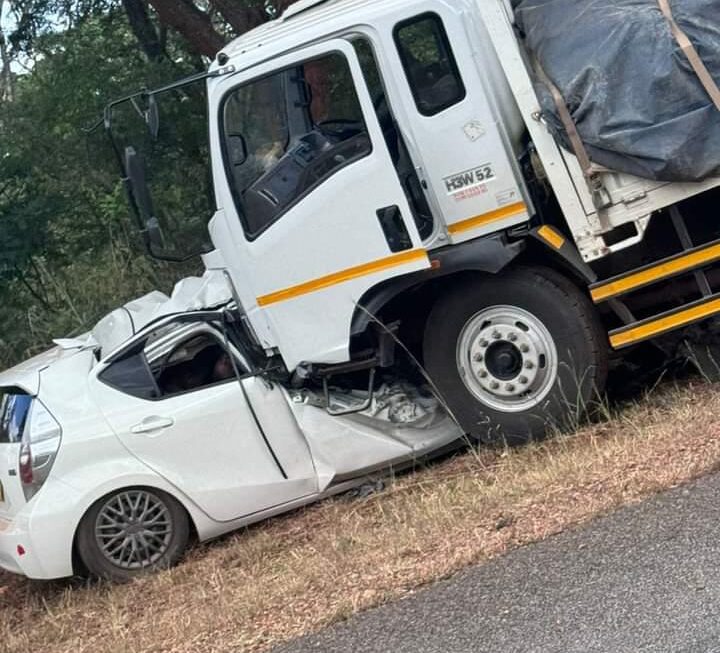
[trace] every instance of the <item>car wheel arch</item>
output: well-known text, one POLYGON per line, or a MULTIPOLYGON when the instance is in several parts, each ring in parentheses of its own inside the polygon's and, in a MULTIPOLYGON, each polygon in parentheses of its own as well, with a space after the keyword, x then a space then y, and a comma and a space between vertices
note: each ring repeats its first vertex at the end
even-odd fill
POLYGON ((78 550, 78 535, 83 521, 91 509, 98 503, 106 500, 113 495, 120 492, 141 490, 166 494, 176 501, 186 514, 190 530, 190 542, 197 542, 200 538, 200 533, 197 521, 197 510, 188 499, 171 487, 170 489, 165 484, 151 483, 132 483, 128 484, 118 483, 106 491, 92 497, 87 497, 90 501, 84 501, 81 513, 74 526, 71 552, 72 556, 73 574, 78 575, 84 575, 85 567, 78 550))

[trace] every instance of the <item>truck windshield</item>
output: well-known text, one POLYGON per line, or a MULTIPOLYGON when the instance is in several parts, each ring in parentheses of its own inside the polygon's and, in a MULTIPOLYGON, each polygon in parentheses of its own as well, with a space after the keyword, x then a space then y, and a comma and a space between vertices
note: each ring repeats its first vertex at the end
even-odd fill
POLYGON ((277 72, 237 87, 225 97, 222 108, 222 123, 225 159, 229 181, 247 237, 253 239, 259 236, 300 200, 340 170, 369 154, 372 146, 347 59, 341 53, 333 53, 277 72))

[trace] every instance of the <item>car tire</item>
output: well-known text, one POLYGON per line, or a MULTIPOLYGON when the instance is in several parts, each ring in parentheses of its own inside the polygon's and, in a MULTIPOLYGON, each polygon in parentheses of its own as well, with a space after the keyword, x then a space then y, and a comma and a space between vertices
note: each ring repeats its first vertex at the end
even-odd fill
POLYGON ((87 512, 79 525, 76 542, 78 554, 87 571, 93 576, 115 582, 124 583, 144 574, 172 567, 179 561, 187 548, 190 536, 190 524, 188 515, 183 506, 166 492, 148 488, 134 488, 116 491, 97 501, 87 512))
POLYGON ((427 371, 442 399, 467 434, 480 442, 518 445, 544 437, 550 430, 574 428, 604 389, 607 373, 608 342, 595 309, 586 295, 572 282, 549 268, 516 268, 500 275, 466 283, 439 300, 431 311, 424 335, 424 359, 427 371))

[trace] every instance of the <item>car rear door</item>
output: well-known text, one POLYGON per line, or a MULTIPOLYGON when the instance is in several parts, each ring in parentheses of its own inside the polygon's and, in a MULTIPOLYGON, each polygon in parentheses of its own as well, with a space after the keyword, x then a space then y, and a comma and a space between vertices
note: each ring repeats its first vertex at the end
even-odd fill
POLYGON ((295 463, 291 468, 283 465, 257 421, 243 384, 234 378, 216 383, 200 384, 195 388, 168 396, 160 388, 148 362, 144 342, 139 347, 102 367, 91 381, 91 392, 115 433, 130 452, 173 485, 216 521, 226 522, 309 496, 317 492, 317 479, 309 452, 290 414, 279 413, 275 427, 296 437, 295 463))

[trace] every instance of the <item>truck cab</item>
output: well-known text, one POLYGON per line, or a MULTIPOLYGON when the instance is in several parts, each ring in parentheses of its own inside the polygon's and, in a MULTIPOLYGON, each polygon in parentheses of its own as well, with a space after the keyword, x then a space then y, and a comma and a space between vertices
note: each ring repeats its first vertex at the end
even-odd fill
POLYGON ((213 240, 237 278, 245 280, 238 291, 265 349, 278 349, 291 370, 304 362, 331 364, 347 361, 350 355, 350 327, 369 293, 387 281, 431 268, 431 251, 457 245, 527 222, 533 209, 518 164, 524 129, 496 59, 487 59, 495 74, 457 63, 472 61, 478 53, 468 32, 481 26, 466 22, 469 7, 457 2, 395 2, 349 3, 297 3, 274 24, 229 45, 219 57, 238 72, 212 80, 210 91, 211 143, 216 195, 222 208, 212 223, 213 240))

